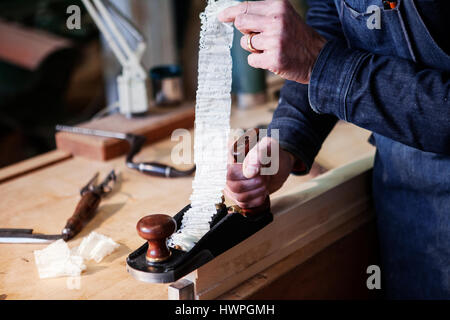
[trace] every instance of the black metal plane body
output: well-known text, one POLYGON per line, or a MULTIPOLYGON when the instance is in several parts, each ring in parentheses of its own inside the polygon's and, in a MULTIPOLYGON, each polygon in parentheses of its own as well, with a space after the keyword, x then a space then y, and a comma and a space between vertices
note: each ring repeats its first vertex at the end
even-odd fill
MULTIPOLYGON (((228 213, 227 209, 224 205, 211 220, 211 228, 195 245, 190 251, 186 252, 171 248, 172 254, 168 260, 161 262, 149 263, 146 259, 146 254, 149 243, 146 243, 130 254, 127 258, 127 269, 136 279, 147 282, 151 282, 164 283, 173 282, 198 268, 229 249, 233 247, 263 228, 273 220, 272 213, 268 211, 255 217, 245 217, 238 212, 228 213)), ((177 227, 181 227, 181 223, 184 213, 190 208, 189 204, 173 217, 177 223, 177 227)))

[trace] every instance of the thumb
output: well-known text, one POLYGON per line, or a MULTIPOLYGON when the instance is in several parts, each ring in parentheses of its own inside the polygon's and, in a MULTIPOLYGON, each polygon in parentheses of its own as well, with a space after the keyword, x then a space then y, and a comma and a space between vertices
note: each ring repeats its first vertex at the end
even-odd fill
POLYGON ((243 164, 243 175, 248 179, 256 177, 259 173, 262 166, 261 161, 263 154, 267 153, 267 148, 270 148, 270 144, 269 139, 264 138, 257 144, 251 149, 245 158, 243 164))

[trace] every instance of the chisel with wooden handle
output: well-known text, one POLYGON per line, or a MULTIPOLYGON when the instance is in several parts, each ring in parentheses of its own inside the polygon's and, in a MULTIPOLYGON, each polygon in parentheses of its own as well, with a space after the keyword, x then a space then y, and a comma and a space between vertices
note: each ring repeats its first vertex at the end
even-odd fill
POLYGON ((112 170, 100 185, 95 185, 99 174, 98 172, 94 176, 80 191, 81 198, 73 214, 68 220, 65 227, 60 234, 48 235, 47 234, 33 233, 33 229, 0 228, 0 243, 47 243, 63 238, 66 242, 78 234, 89 221, 95 216, 102 197, 110 193, 117 178, 114 170, 112 170))
POLYGON ((98 177, 98 173, 90 180, 86 186, 82 188, 80 192, 81 198, 72 216, 68 220, 62 232, 63 240, 68 241, 78 234, 87 223, 93 218, 96 213, 102 197, 111 192, 113 185, 116 181, 115 171, 113 169, 101 184, 95 186, 95 183, 98 177))

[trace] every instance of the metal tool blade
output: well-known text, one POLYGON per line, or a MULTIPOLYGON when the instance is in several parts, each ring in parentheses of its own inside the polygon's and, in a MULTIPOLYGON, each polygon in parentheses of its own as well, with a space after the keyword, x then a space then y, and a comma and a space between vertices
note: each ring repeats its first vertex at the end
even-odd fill
POLYGON ((0 232, 0 243, 49 243, 62 238, 61 234, 54 235, 36 234, 28 233, 6 232, 0 232))
POLYGON ((93 129, 80 127, 76 127, 63 125, 56 125, 56 130, 58 131, 62 131, 72 133, 88 135, 103 137, 109 138, 113 138, 122 140, 126 140, 127 138, 127 134, 125 133, 121 133, 108 131, 93 129))
POLYGON ((0 228, 0 234, 7 233, 14 233, 31 234, 33 231, 33 229, 17 228, 0 228))
POLYGON ((127 264, 126 267, 127 272, 129 273, 136 279, 143 282, 154 283, 171 283, 176 281, 177 279, 175 275, 174 271, 170 271, 162 273, 151 273, 138 270, 131 267, 127 264))
POLYGON ((85 192, 92 190, 91 191, 95 188, 95 184, 98 178, 99 174, 99 172, 97 172, 88 182, 83 188, 81 188, 80 193, 81 197, 85 192))
POLYGON ((112 192, 114 186, 117 180, 117 176, 115 171, 113 168, 106 177, 97 187, 100 191, 100 194, 103 196, 108 194, 111 192, 112 192))

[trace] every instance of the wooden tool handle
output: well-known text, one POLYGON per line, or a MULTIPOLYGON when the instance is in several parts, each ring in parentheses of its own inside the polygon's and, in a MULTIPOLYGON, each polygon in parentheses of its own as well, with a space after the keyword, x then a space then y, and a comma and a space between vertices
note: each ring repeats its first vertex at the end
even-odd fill
POLYGON ((139 235, 148 242, 148 249, 146 255, 147 262, 161 262, 166 260, 171 256, 171 252, 167 244, 167 240, 175 231, 177 227, 176 221, 170 216, 162 214, 156 214, 150 215, 144 217, 139 220, 136 227, 139 235))
MULTIPOLYGON (((243 163, 246 156, 253 147, 258 143, 260 135, 258 127, 254 129, 248 130, 247 129, 246 133, 236 140, 231 150, 235 163, 243 163)), ((270 209, 270 199, 268 195, 263 204, 260 206, 253 208, 239 208, 238 211, 245 216, 250 216, 248 217, 256 216, 270 209)))
POLYGON ((96 212, 100 203, 101 197, 100 195, 92 191, 88 191, 83 194, 81 199, 78 203, 74 213, 71 217, 67 222, 65 227, 62 232, 63 238, 66 242, 71 239, 80 232, 85 225, 92 219, 96 212))
POLYGON ((235 163, 243 163, 246 156, 253 147, 258 143, 259 137, 259 128, 248 130, 240 137, 234 142, 232 149, 232 153, 235 163))

